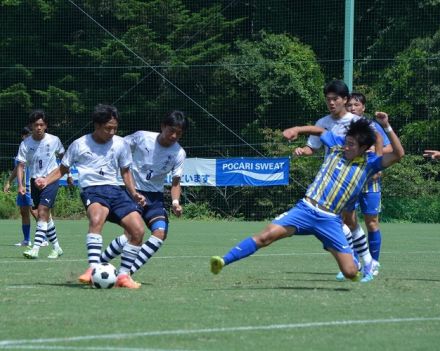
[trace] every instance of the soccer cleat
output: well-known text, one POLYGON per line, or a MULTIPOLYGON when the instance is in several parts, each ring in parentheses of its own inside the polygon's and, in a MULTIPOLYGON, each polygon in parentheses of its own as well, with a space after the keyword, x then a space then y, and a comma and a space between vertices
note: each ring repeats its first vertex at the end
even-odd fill
POLYGON ((38 249, 31 248, 23 252, 23 256, 29 259, 37 259, 38 257, 39 252, 38 249))
POLYGON ((213 274, 217 274, 220 273, 220 272, 225 265, 223 258, 222 258, 218 256, 212 256, 210 260, 211 271, 213 274))
POLYGON ((47 258, 51 259, 55 259, 61 256, 62 254, 63 256, 63 251, 60 246, 58 249, 53 249, 47 257, 47 258))
POLYGON ((47 240, 44 240, 40 245, 40 247, 47 247, 49 244, 47 240))
POLYGON ((116 281, 115 287, 118 287, 132 289, 138 289, 141 287, 141 283, 139 283, 133 280, 130 275, 126 274, 119 274, 116 281))
POLYGON ((362 283, 364 283, 372 281, 374 278, 373 274, 371 273, 367 273, 369 274, 364 275, 362 279, 359 281, 362 283))
POLYGON ((21 247, 31 247, 31 245, 32 245, 30 241, 24 240, 18 243, 14 244, 14 246, 21 247))
POLYGON ((372 263, 372 270, 371 268, 373 276, 377 276, 379 274, 379 270, 381 266, 379 262, 375 260, 373 260, 372 263))
POLYGON ((350 279, 350 280, 354 282, 358 282, 362 280, 360 279, 364 279, 361 277, 363 277, 362 273, 359 271, 358 271, 355 277, 350 279))
POLYGON ((341 282, 346 280, 346 279, 342 272, 339 272, 336 276, 336 280, 341 282))
POLYGON ((364 270, 362 279, 359 281, 363 283, 372 281, 374 279, 372 267, 373 267, 373 263, 368 264, 370 265, 364 267, 364 270))
POLYGON ((91 284, 92 282, 91 278, 92 276, 93 268, 91 267, 89 267, 83 274, 78 277, 78 281, 83 284, 91 284))

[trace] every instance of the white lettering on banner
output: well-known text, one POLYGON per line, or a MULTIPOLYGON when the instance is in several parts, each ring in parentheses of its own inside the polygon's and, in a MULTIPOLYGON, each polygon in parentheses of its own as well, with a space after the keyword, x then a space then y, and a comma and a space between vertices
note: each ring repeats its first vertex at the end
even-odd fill
POLYGON ((255 170, 279 170, 283 168, 284 162, 273 162, 271 163, 256 163, 255 166, 255 170))
POLYGON ((224 163, 222 166, 222 170, 253 170, 253 163, 243 162, 236 162, 234 163, 224 163))
POLYGON ((284 162, 269 162, 259 163, 239 162, 235 162, 233 163, 224 163, 222 166, 222 170, 232 171, 235 170, 251 170, 249 171, 256 170, 278 170, 283 168, 284 162))

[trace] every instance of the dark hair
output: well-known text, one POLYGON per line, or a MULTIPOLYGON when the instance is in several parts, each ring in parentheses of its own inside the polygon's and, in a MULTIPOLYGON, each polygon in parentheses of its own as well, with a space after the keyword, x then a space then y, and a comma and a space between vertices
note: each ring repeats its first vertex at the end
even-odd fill
POLYGON ((188 126, 188 122, 183 111, 174 110, 166 115, 166 117, 162 120, 161 124, 165 126, 178 127, 182 128, 183 132, 184 131, 186 130, 188 126))
POLYGON ((95 109, 92 115, 93 122, 98 124, 101 125, 106 123, 110 121, 110 120, 114 118, 118 123, 119 121, 119 116, 117 108, 111 105, 102 104, 98 104, 95 108, 95 109))
POLYGON ((328 93, 333 93, 339 96, 344 98, 349 96, 349 91, 347 86, 343 81, 339 80, 335 80, 330 82, 324 87, 324 93, 325 97, 328 93))
POLYGON ((353 99, 359 102, 363 105, 366 105, 366 98, 364 94, 357 92, 352 92, 349 97, 349 101, 351 99, 353 99))
POLYGON ((25 126, 21 131, 21 135, 20 133, 21 136, 26 136, 32 133, 31 129, 29 127, 25 126))
POLYGON ((48 122, 47 118, 44 111, 41 109, 32 110, 29 116, 29 123, 32 124, 37 121, 37 120, 42 119, 45 124, 49 123, 48 122))
POLYGON ((367 146, 369 149, 376 141, 376 136, 374 128, 373 129, 371 120, 365 118, 361 118, 357 120, 352 120, 349 126, 347 131, 346 136, 350 136, 354 138, 359 142, 359 146, 367 146))

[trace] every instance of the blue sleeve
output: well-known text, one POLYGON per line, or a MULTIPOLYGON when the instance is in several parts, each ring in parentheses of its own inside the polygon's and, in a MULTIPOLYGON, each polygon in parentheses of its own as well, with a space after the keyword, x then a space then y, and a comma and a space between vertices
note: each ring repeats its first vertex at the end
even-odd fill
POLYGON ((368 155, 368 164, 374 169, 374 173, 376 173, 381 171, 384 169, 382 165, 382 156, 378 156, 374 153, 373 152, 369 152, 368 155))
POLYGON ((321 135, 320 139, 324 145, 330 148, 334 146, 343 146, 345 143, 345 137, 338 136, 331 132, 325 132, 321 135))
POLYGON ((382 136, 383 140, 383 146, 386 146, 391 144, 391 143, 387 135, 383 129, 383 128, 380 124, 375 121, 373 121, 374 126, 377 132, 382 136))

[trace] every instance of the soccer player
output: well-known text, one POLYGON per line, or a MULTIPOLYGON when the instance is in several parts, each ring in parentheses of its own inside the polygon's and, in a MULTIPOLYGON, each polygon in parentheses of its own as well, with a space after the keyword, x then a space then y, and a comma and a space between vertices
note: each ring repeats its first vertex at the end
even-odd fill
POLYGON ((128 241, 123 247, 119 272, 115 286, 136 289, 142 285, 134 281, 129 275, 129 271, 139 251, 143 239, 144 231, 142 219, 137 210, 137 203, 144 205, 146 199, 135 190, 132 176, 129 168, 131 164, 132 159, 129 147, 121 137, 115 135, 117 131, 119 122, 119 115, 115 106, 98 104, 95 108, 92 118, 94 123, 94 132, 83 136, 73 142, 69 147, 59 166, 45 178, 40 178, 36 181, 39 186, 44 189, 67 173, 72 166, 76 165, 78 172, 78 181, 81 188, 81 199, 86 209, 89 225, 86 243, 89 267, 79 278, 80 283, 91 284, 91 275, 93 268, 99 265, 102 246, 102 230, 107 219, 122 226, 129 237, 128 241), (118 177, 119 171, 127 190, 125 190, 119 186, 118 177))
MULTIPOLYGON (((26 191, 25 195, 17 194, 16 201, 17 206, 20 208, 20 213, 22 222, 22 226, 23 240, 15 245, 16 246, 26 247, 31 246, 30 232, 31 224, 30 216, 32 215, 36 220, 37 218, 36 211, 32 209, 33 204, 32 199, 30 193, 30 182, 29 171, 26 166, 25 173, 25 187, 26 191)), ((11 184, 17 176, 18 161, 14 158, 15 166, 9 177, 6 181, 3 189, 5 193, 9 193, 10 191, 11 184)), ((24 127, 21 133, 21 139, 23 140, 31 135, 31 131, 28 127, 24 127)))
MULTIPOLYGON (((364 218, 365 223, 368 233, 368 243, 369 251, 372 257, 371 268, 373 276, 378 275, 380 266, 379 260, 381 245, 381 233, 379 225, 379 214, 381 210, 381 173, 379 172, 372 177, 364 186, 357 202, 349 205, 344 212, 344 222, 351 228, 358 231, 362 229, 358 223, 355 209, 359 204, 364 218)), ((350 96, 347 106, 347 110, 360 117, 364 117, 366 98, 363 94, 354 92, 350 96)), ((382 127, 377 122, 373 122, 376 130, 383 137, 383 154, 392 152, 392 147, 388 138, 382 127)), ((343 274, 339 274, 336 279, 343 280, 343 274)), ((359 245, 354 241, 355 250, 359 245)))
MULTIPOLYGON (((350 95, 347 85, 343 82, 339 80, 334 80, 327 84, 324 89, 324 95, 329 114, 321 118, 316 122, 315 126, 331 131, 338 136, 344 136, 351 121, 361 118, 347 110, 346 106, 350 95)), ((355 249, 355 253, 361 257, 364 265, 364 269, 370 270, 372 266, 372 258, 368 249, 367 239, 361 226, 346 226, 353 223, 348 222, 343 224, 343 230, 351 247, 355 249)), ((306 146, 294 149, 294 155, 299 156, 307 156, 314 155, 323 145, 319 137, 310 134, 306 146)), ((325 154, 326 156, 329 150, 324 144, 325 154)), ((346 218, 345 212, 342 218, 346 218)), ((340 273, 336 276, 341 278, 340 273)), ((289 128, 285 133, 289 133, 289 128)))
POLYGON ((424 157, 428 157, 434 160, 436 159, 440 159, 440 151, 434 150, 424 150, 424 154, 423 155, 424 157))
POLYGON ((309 187, 304 198, 297 203, 292 209, 278 216, 261 232, 240 242, 223 257, 213 256, 210 261, 211 272, 217 274, 227 265, 251 255, 261 248, 269 245, 278 240, 295 235, 314 234, 323 244, 324 248, 333 255, 345 277, 352 280, 359 280, 362 274, 358 270, 352 251, 342 230, 342 220, 340 214, 348 202, 357 198, 364 184, 370 176, 400 160, 404 156, 404 151, 399 139, 390 126, 387 115, 379 112, 376 116, 390 138, 393 148, 393 152, 382 156, 367 151, 374 143, 380 155, 382 139, 376 138, 376 134, 369 121, 363 118, 351 122, 345 137, 338 136, 334 133, 317 126, 307 126, 290 128, 283 133, 288 140, 296 139, 299 134, 310 134, 319 136, 322 143, 328 147, 328 154, 313 182, 309 187))
POLYGON ((58 184, 54 184, 44 189, 39 189, 35 183, 36 178, 42 177, 46 176, 57 167, 57 159, 62 157, 65 150, 59 138, 46 132, 48 124, 47 116, 43 110, 38 109, 31 112, 29 118, 32 134, 21 142, 17 157, 18 164, 17 171, 18 193, 22 196, 26 196, 26 187, 22 185, 24 182, 25 166, 27 165, 29 172, 31 192, 31 196, 34 206, 37 210, 37 222, 33 247, 23 252, 25 258, 34 259, 38 258, 40 248, 46 237, 54 247, 47 258, 55 259, 62 255, 63 251, 59 244, 57 236, 55 224, 51 216, 51 208, 54 206, 58 189, 58 184))
MULTIPOLYGON (((142 266, 158 251, 167 237, 168 227, 168 217, 164 204, 164 184, 167 174, 171 171, 172 183, 171 188, 172 210, 177 217, 181 216, 183 210, 180 204, 181 189, 180 181, 183 171, 183 164, 187 154, 178 142, 187 128, 188 123, 183 112, 179 111, 173 111, 165 117, 161 123, 161 132, 139 131, 125 137, 125 141, 129 144, 132 152, 133 162, 131 169, 134 178, 136 190, 147 198, 147 204, 142 210, 142 218, 151 232, 151 236, 143 245, 130 270, 131 276, 142 266)), ((101 262, 107 262, 119 255, 127 239, 124 234, 113 240, 101 256, 101 262)))

